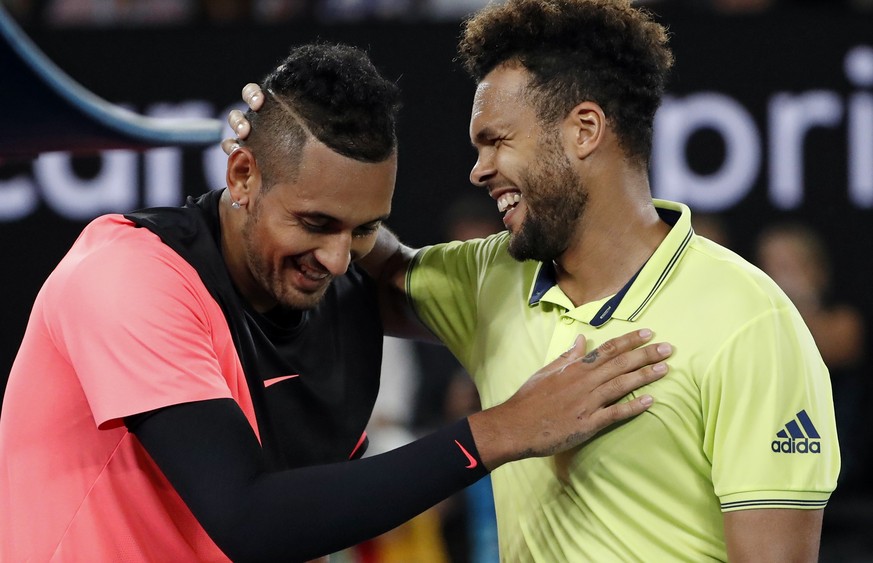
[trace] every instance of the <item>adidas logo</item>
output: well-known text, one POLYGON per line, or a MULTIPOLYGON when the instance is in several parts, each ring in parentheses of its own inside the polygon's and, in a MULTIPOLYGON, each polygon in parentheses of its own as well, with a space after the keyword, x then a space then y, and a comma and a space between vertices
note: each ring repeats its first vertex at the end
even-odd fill
POLYGON ((820 435, 804 409, 796 414, 796 418, 786 423, 785 428, 776 433, 777 439, 772 441, 771 448, 774 453, 821 453, 820 435))

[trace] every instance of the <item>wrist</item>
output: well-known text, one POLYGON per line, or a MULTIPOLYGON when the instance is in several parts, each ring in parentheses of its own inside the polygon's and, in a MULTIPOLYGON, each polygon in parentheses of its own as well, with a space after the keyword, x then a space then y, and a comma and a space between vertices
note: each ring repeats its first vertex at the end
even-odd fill
POLYGON ((484 466, 491 471, 506 463, 527 457, 524 453, 519 451, 510 433, 506 431, 506 425, 502 424, 498 406, 484 411, 480 411, 469 416, 468 420, 473 438, 481 460, 484 466))

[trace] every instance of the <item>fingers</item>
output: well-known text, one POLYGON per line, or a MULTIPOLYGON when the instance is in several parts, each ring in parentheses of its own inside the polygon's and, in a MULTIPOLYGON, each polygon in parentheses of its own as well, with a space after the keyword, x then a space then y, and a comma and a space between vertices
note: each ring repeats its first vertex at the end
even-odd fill
POLYGON ((227 121, 234 133, 240 139, 245 139, 248 135, 250 131, 250 124, 243 113, 243 112, 237 109, 232 109, 228 115, 227 121))
MULTIPOLYGON (((657 363, 646 365, 635 370, 617 375, 610 376, 592 392, 599 397, 599 402, 605 405, 609 405, 634 391, 663 377, 668 372, 668 365, 663 361, 658 361, 657 363)), ((658 352, 657 354, 663 359, 669 356, 669 353, 658 352)), ((649 346, 652 348, 663 347, 662 343, 649 346)))
POLYGON ((237 139, 233 138, 226 138, 221 141, 221 148, 225 154, 229 155, 236 149, 240 146, 237 139))
POLYGON ((611 360, 637 348, 652 339, 653 334, 650 329, 641 329, 641 330, 628 333, 613 339, 609 340, 587 354, 583 359, 583 363, 595 363, 598 359, 607 360, 611 360))
POLYGON ((262 106, 264 99, 263 93, 259 85, 255 83, 247 83, 242 90, 242 98, 248 105, 251 109, 257 111, 262 106))
POLYGON ((598 424, 606 427, 621 421, 637 416, 649 408, 654 402, 653 398, 649 395, 643 395, 630 401, 614 404, 601 410, 598 415, 601 419, 598 424))
MULTIPOLYGON (((240 146, 239 141, 246 139, 251 130, 251 125, 241 110, 234 109, 229 112, 227 120, 236 137, 223 139, 221 143, 221 147, 225 154, 230 155, 234 150, 240 146)), ((252 83, 247 83, 242 90, 242 97, 251 109, 257 111, 263 105, 264 97, 263 92, 258 84, 252 83)))
POLYGON ((586 352, 585 337, 580 334, 571 348, 562 354, 547 367, 559 367, 559 369, 569 367, 561 364, 568 362, 580 361, 585 364, 599 364, 618 358, 618 364, 628 360, 621 355, 641 346, 652 339, 652 331, 645 328, 640 330, 628 333, 605 342, 590 352, 586 352))
POLYGON ((226 138, 222 140, 221 147, 225 154, 230 155, 234 150, 240 146, 239 141, 246 138, 249 134, 251 129, 250 124, 241 110, 234 109, 229 112, 227 121, 236 136, 235 138, 226 138))
MULTIPOLYGON (((642 345, 653 337, 652 332, 646 328, 609 340, 591 352, 585 353, 584 338, 577 338, 574 346, 544 370, 547 373, 565 373, 571 377, 584 378, 590 394, 602 408, 606 408, 630 393, 663 377, 667 371, 667 365, 664 361, 673 353, 672 345, 665 342, 642 345)), ((648 405, 635 405, 641 407, 648 405)))

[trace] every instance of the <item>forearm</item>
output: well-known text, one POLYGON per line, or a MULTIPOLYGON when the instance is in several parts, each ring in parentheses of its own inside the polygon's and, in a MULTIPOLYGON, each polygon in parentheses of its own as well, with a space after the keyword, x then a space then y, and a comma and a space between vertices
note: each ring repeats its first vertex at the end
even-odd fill
POLYGON ((133 431, 213 540, 235 561, 303 560, 334 552, 389 530, 480 478, 486 473, 465 420, 398 450, 363 460, 270 473, 265 470, 260 446, 239 409, 228 399, 168 407, 132 426, 133 431), (462 452, 455 440, 465 448, 462 452))

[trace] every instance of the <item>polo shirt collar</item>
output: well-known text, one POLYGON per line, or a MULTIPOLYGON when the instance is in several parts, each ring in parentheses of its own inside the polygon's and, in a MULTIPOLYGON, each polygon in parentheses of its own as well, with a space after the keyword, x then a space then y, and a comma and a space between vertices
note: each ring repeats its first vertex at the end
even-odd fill
POLYGON ((681 259, 692 237, 691 216, 689 208, 683 204, 660 200, 654 200, 656 209, 662 219, 673 227, 653 254, 636 274, 615 295, 575 308, 569 299, 557 285, 554 266, 552 262, 539 264, 529 295, 529 306, 536 306, 542 303, 550 303, 578 314, 580 320, 596 327, 602 326, 612 318, 618 318, 629 321, 636 320, 648 304, 652 301, 663 286, 681 259))

